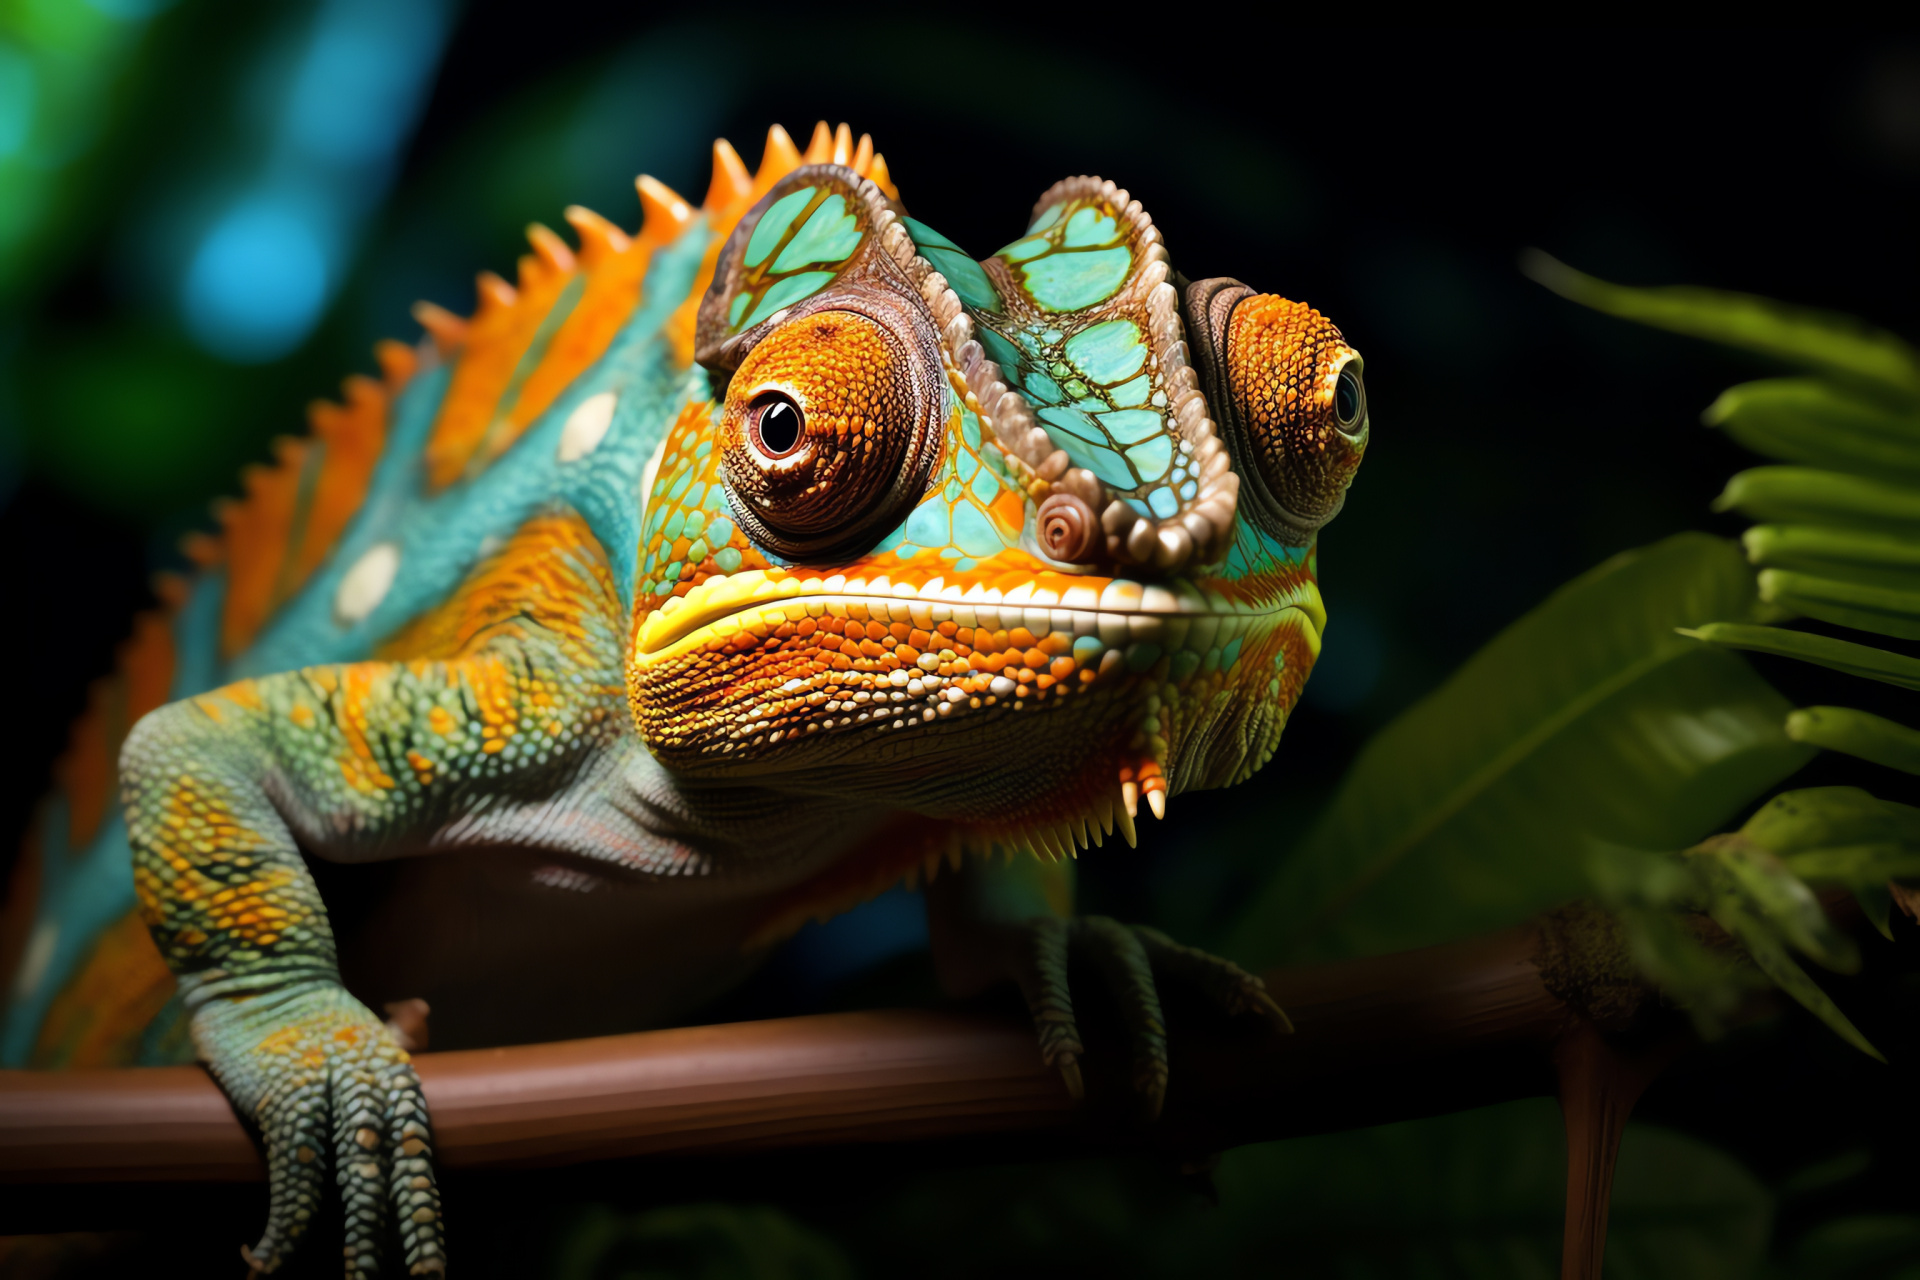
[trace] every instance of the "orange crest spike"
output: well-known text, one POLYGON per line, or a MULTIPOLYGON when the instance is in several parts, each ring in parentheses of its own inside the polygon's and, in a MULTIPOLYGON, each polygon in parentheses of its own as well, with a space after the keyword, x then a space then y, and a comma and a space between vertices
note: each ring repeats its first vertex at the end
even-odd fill
POLYGON ((693 211, 686 201, 674 191, 649 175, 642 174, 635 180, 643 212, 642 235, 652 234, 661 239, 672 239, 683 226, 692 220, 693 211))
POLYGON ((846 122, 841 122, 834 134, 831 162, 837 165, 845 166, 850 164, 853 154, 853 142, 850 127, 846 122))
POLYGON ((479 304, 473 319, 474 323, 481 323, 490 318, 491 313, 511 309, 518 297, 518 292, 512 285, 491 271, 481 271, 476 278, 476 290, 479 304))
POLYGON ((883 156, 875 151, 864 174, 891 199, 898 199, 898 191, 892 182, 888 168, 883 156))
POLYGON ((559 273, 572 272, 576 264, 574 252, 557 233, 537 222, 529 225, 526 233, 529 241, 541 261, 550 272, 559 273))
POLYGON ((374 353, 382 372, 382 379, 387 390, 395 393, 417 372, 418 356, 413 347, 391 339, 385 339, 375 344, 374 353))
POLYGON ((769 129, 759 170, 755 174, 755 188, 765 189, 803 163, 801 154, 786 131, 779 124, 773 124, 769 129))
POLYGON ((725 138, 715 140, 713 147, 713 170, 709 191, 702 207, 712 210, 726 207, 746 197, 752 190, 752 177, 738 153, 725 138))
POLYGON ((803 158, 805 163, 814 164, 828 162, 832 156, 833 134, 828 124, 823 120, 817 123, 803 158))
POLYGON ((414 304, 411 314, 432 339, 439 355, 448 356, 464 343, 467 335, 468 324, 466 320, 431 302, 421 301, 414 304))
POLYGON ((589 271, 595 269, 611 257, 625 252, 631 243, 630 237, 616 225, 591 210, 579 205, 568 206, 564 216, 573 228, 580 241, 578 255, 581 262, 589 271))
POLYGON ((866 176, 874 156, 871 135, 862 133, 854 150, 850 166, 856 173, 866 176))

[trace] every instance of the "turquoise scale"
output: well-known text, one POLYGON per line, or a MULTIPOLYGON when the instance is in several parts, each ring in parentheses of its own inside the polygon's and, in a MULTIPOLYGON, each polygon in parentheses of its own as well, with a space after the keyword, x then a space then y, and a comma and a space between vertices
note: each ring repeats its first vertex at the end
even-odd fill
POLYGON ((861 220, 844 194, 819 185, 808 185, 792 191, 769 206, 750 235, 741 263, 746 275, 728 310, 728 326, 736 333, 760 323, 778 311, 811 297, 834 280, 856 255, 865 236, 861 220))
POLYGON ((990 273, 951 241, 915 219, 902 220, 918 251, 944 275, 972 316, 982 347, 1029 401, 1052 442, 1142 514, 1168 519, 1198 495, 1198 475, 1167 412, 1168 398, 1158 369, 1152 367, 1144 310, 1113 302, 1137 266, 1126 227, 1104 201, 1083 195, 1044 209, 1021 238, 995 254, 1017 285, 1017 296, 1005 297, 990 273))

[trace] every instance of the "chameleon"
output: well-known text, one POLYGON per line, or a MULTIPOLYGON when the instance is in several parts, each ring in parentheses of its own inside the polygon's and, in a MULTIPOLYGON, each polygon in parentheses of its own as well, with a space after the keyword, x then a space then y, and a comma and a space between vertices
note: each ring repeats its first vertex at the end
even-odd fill
POLYGON ((413 1274, 445 1271, 447 1256, 430 1118, 409 1053, 426 1039, 449 1048, 633 1030, 681 1016, 743 978, 775 940, 899 884, 924 885, 936 966, 951 992, 1012 979, 1031 1010, 1043 1059, 1082 1094, 1068 958, 1080 955, 1117 997, 1142 1114, 1157 1114, 1168 1073, 1157 981, 1185 982, 1229 1012, 1287 1025, 1256 977, 1148 928, 1072 914, 1072 860, 1184 791, 1239 783, 1269 760, 1321 648, 1316 531, 1338 512, 1371 436, 1361 356, 1317 310, 1226 278, 1187 280, 1140 203, 1108 180, 1071 177, 1042 194, 1018 239, 982 260, 909 215, 871 138, 820 124, 804 151, 775 125, 755 171, 722 139, 699 207, 643 175, 637 233, 574 206, 574 242, 535 224, 514 283, 483 272, 471 316, 420 303, 421 340, 377 347, 381 376, 352 378, 216 512, 218 531, 188 540, 194 574, 165 581, 78 725, 19 867, 0 936, 8 987, 1 1052, 12 1067, 202 1060, 264 1147, 271 1205, 249 1265, 276 1270, 338 1205, 347 1275, 374 1275, 395 1252, 413 1274), (384 874, 350 927, 335 928, 320 881, 384 874))

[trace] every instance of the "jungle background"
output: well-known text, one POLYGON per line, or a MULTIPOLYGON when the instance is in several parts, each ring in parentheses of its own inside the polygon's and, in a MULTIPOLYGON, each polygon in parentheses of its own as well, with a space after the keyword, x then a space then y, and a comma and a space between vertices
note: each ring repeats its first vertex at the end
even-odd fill
MULTIPOLYGON (((474 270, 510 268, 527 225, 581 202, 631 227, 643 170, 697 200, 717 135, 755 161, 768 123, 803 137, 821 117, 872 133, 914 214, 980 255, 1017 235, 1031 199, 1062 175, 1091 171, 1123 183, 1153 213, 1182 272, 1232 276, 1315 304, 1365 353, 1376 435, 1346 510, 1320 540, 1327 648, 1273 765, 1236 791, 1181 796, 1135 852, 1109 847, 1083 865, 1083 909, 1151 923, 1196 943, 1221 936, 1374 733, 1560 584, 1619 552, 1688 528, 1733 535, 1743 522, 1708 510, 1727 476, 1755 459, 1697 417, 1722 388, 1772 365, 1583 311, 1523 278, 1515 261, 1529 245, 1612 281, 1716 285, 1851 313, 1920 338, 1920 40, 1827 30, 1509 32, 1212 25, 1175 13, 1051 34, 971 16, 846 11, 802 25, 760 12, 410 0, 0 0, 0 541, 8 576, 4 645, 11 766, 0 775, 0 860, 11 859, 59 743, 159 571, 185 567, 176 545, 275 436, 303 429, 302 405, 370 364, 373 340, 414 336, 413 300, 469 310, 474 270)), ((887 1168, 884 1156, 688 1173, 683 1185, 598 1170, 448 1202, 456 1249, 510 1272, 578 1275, 1133 1274, 1551 1275, 1558 1251, 1564 1151, 1552 1102, 1540 1101, 1233 1152, 1214 1175, 1220 1204, 1146 1161, 887 1168)), ((1894 1065, 1875 1064, 1799 1013, 1734 1033, 1685 1058, 1647 1094, 1621 1156, 1609 1275, 1920 1275, 1907 976, 1893 975, 1878 1019, 1856 1015, 1894 1065)), ((715 1019, 929 998, 918 901, 896 893, 791 942, 715 1019)), ((1793 781, 1853 780, 1892 800, 1915 798, 1908 776, 1822 758, 1793 781)), ((1827 697, 1820 672, 1760 657, 1761 673, 1802 706, 1827 697)))

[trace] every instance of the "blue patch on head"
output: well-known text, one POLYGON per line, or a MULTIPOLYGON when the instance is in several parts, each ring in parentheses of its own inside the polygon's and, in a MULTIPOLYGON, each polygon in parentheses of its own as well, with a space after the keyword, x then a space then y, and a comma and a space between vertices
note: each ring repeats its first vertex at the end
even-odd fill
POLYGON ((1019 268, 1027 291, 1038 305, 1049 311, 1063 312, 1080 310, 1106 300, 1119 290, 1131 270, 1132 254, 1127 247, 1108 249, 1054 253, 1024 264, 1019 268))

